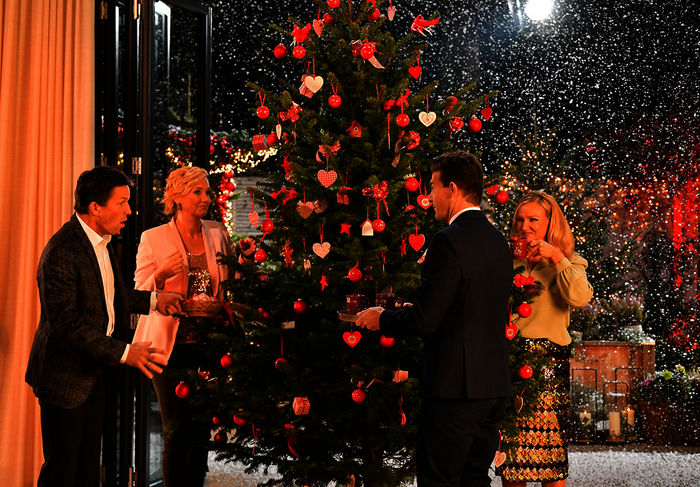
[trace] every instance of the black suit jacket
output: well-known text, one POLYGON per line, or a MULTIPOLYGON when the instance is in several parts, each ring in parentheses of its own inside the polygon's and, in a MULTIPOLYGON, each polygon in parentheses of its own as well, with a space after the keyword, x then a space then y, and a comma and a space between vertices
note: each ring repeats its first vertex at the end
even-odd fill
POLYGON ((480 399, 512 396, 505 327, 508 321, 508 304, 512 280, 512 259, 508 244, 501 232, 492 225, 481 211, 470 210, 459 215, 453 223, 436 234, 429 245, 422 273, 422 284, 411 308, 394 311, 387 310, 382 313, 379 324, 383 333, 393 335, 418 335, 424 338, 422 393, 424 397, 480 399))
MULTIPOLYGON (((31 351, 25 379, 33 388, 35 395, 41 400, 58 407, 71 408, 77 407, 87 398, 104 366, 119 364, 127 342, 106 336, 108 318, 101 275, 95 252, 75 214, 71 219, 50 239, 43 251, 38 265, 37 278, 41 308, 41 314, 31 351)), ((148 313, 150 305, 150 293, 141 291, 127 291, 110 244, 109 249, 114 276, 115 296, 114 300, 115 316, 115 329, 113 335, 125 334, 128 328, 130 303, 132 312, 148 313)))

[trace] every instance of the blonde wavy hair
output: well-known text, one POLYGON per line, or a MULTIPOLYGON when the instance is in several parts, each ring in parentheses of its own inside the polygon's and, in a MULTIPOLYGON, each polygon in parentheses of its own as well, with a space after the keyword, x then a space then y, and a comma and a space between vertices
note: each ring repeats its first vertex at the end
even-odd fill
POLYGON ((194 186, 202 180, 206 180, 208 176, 207 171, 199 167, 185 166, 172 171, 167 178, 166 183, 163 200, 164 207, 164 211, 167 216, 175 216, 178 210, 176 202, 173 200, 177 197, 189 194, 193 190, 194 186))
POLYGON ((517 204, 513 218, 511 228, 511 233, 514 234, 516 230, 516 220, 517 214, 521 206, 525 204, 534 202, 540 205, 544 209, 549 221, 545 240, 549 243, 561 249, 567 258, 571 257, 574 251, 575 241, 572 231, 561 209, 555 199, 548 194, 542 191, 533 191, 522 197, 517 204))

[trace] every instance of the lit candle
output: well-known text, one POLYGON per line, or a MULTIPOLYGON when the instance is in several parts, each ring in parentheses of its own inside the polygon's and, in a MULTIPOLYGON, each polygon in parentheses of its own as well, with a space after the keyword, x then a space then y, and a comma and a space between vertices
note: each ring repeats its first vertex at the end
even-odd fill
POLYGON ((619 437, 621 434, 621 424, 620 419, 621 419, 619 411, 613 411, 609 413, 609 429, 610 437, 619 437))
POLYGON ((587 424, 590 422, 591 418, 591 413, 587 412, 587 410, 584 410, 584 412, 580 413, 580 420, 582 424, 587 424))
POLYGON ((626 420, 627 424, 631 427, 634 427, 635 422, 634 417, 635 411, 627 406, 626 415, 626 420))

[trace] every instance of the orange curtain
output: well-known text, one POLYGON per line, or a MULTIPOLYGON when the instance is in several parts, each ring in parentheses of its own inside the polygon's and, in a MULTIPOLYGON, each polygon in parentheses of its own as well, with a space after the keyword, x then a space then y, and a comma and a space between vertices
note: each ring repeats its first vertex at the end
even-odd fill
POLYGON ((0 0, 0 483, 5 486, 20 487, 35 485, 42 458, 38 402, 23 377, 33 337, 39 318, 39 305, 35 274, 40 253, 50 237, 72 214, 72 191, 78 175, 94 163, 94 0, 0 0))

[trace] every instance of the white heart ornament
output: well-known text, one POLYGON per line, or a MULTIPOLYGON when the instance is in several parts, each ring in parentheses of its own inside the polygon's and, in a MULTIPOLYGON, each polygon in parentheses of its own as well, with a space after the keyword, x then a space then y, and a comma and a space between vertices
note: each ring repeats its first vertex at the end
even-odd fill
POLYGON ((393 21, 396 11, 396 10, 395 6, 391 5, 390 5, 387 10, 387 16, 390 21, 393 21))
POLYGON ((335 182, 337 178, 337 173, 333 170, 328 171, 324 170, 318 170, 317 176, 322 185, 327 188, 331 186, 335 182))
POLYGON ((325 258, 328 253, 329 253, 331 246, 329 242, 324 242, 322 243, 314 243, 312 247, 313 252, 318 256, 321 258, 325 258))
POLYGON ((423 111, 421 112, 420 112, 418 117, 420 122, 424 124, 423 125, 427 127, 434 123, 436 119, 436 113, 431 111, 432 112, 427 112, 423 111))
POLYGON ((304 79, 304 83, 311 92, 315 93, 319 91, 323 85, 324 81, 321 76, 313 76, 309 75, 304 79))

